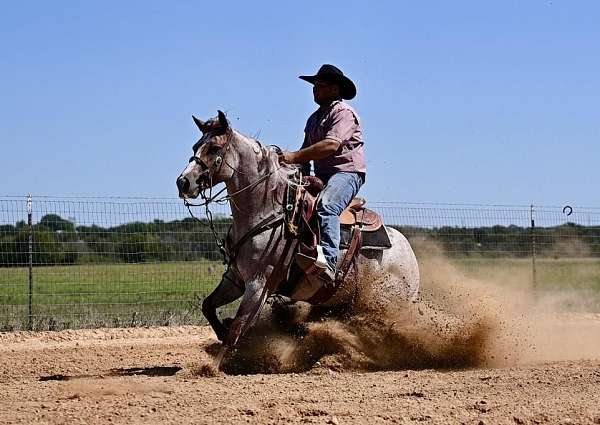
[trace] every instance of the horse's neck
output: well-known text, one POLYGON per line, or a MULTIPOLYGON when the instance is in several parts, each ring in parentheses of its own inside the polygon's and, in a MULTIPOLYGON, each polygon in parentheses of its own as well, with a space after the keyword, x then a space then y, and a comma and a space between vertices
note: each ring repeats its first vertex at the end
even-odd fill
POLYGON ((259 147, 261 158, 257 161, 257 154, 252 149, 252 145, 247 142, 239 143, 238 162, 239 172, 235 172, 231 179, 227 183, 227 190, 230 195, 240 191, 230 199, 230 207, 232 212, 234 237, 239 238, 253 227, 275 212, 281 209, 285 188, 285 171, 278 170, 277 155, 268 149, 259 147), (265 179, 251 188, 250 187, 262 178, 265 179))

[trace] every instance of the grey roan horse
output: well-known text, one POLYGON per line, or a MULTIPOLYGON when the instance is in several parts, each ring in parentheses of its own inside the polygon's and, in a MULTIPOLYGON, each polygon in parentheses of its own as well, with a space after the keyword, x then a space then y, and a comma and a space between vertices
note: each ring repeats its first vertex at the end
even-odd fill
MULTIPOLYGON (((217 336, 227 348, 235 346, 239 339, 254 323, 266 299, 275 294, 285 281, 290 260, 289 243, 282 220, 284 196, 290 177, 295 171, 295 167, 279 165, 276 147, 264 147, 257 140, 244 136, 231 127, 224 113, 219 111, 217 117, 204 122, 194 117, 194 121, 203 135, 193 147, 194 154, 188 165, 176 181, 181 198, 197 198, 201 193, 219 183, 225 184, 234 221, 225 245, 231 260, 219 285, 203 302, 202 310, 217 336), (215 309, 243 297, 235 316, 228 326, 219 320, 215 309)), ((376 303, 385 305, 416 297, 419 287, 419 272, 414 254, 406 238, 394 228, 386 228, 393 247, 382 251, 361 251, 358 258, 358 269, 370 271, 370 293, 376 303)), ((356 279, 349 278, 344 281, 334 295, 323 305, 336 306, 350 303, 358 285, 356 279)), ((315 282, 306 276, 286 295, 293 301, 307 301, 315 291, 315 282)))

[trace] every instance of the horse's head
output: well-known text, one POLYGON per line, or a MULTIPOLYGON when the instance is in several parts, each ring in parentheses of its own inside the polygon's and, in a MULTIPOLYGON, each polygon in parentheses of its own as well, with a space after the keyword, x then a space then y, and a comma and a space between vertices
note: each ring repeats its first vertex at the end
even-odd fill
POLYGON ((229 166, 222 166, 230 149, 230 144, 232 136, 232 130, 226 117, 222 111, 218 111, 218 116, 205 122, 193 117, 194 122, 202 132, 202 136, 193 146, 193 155, 190 159, 188 165, 177 179, 177 185, 180 198, 197 198, 201 190, 226 181, 233 175, 234 170, 229 166))

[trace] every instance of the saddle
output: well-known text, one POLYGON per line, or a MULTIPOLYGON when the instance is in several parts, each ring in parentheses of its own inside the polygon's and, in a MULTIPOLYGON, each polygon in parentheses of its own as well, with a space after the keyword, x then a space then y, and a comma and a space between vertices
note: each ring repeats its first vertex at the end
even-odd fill
MULTIPOLYGON (((319 200, 319 196, 324 186, 323 182, 315 176, 302 176, 298 173, 289 185, 286 197, 286 224, 288 233, 293 237, 299 239, 298 250, 295 255, 296 264, 308 275, 315 274, 321 270, 319 266, 320 254, 317 250, 320 235, 316 211, 316 206, 319 200)), ((346 277, 352 265, 356 266, 356 258, 362 249, 375 249, 380 250, 390 248, 391 244, 380 215, 369 209, 365 208, 366 201, 362 198, 353 198, 349 205, 342 213, 340 217, 341 237, 340 250, 347 250, 339 263, 335 281, 336 286, 346 277)))

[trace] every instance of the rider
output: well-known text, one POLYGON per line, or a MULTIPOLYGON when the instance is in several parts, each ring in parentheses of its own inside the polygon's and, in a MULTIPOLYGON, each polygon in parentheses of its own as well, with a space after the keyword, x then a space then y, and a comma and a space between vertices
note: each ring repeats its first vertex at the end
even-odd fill
POLYGON ((330 283, 335 280, 335 276, 340 244, 340 215, 356 195, 365 181, 366 168, 360 120, 355 110, 342 99, 350 100, 356 96, 356 86, 339 68, 325 63, 314 76, 300 76, 299 78, 313 84, 313 97, 319 108, 307 119, 304 141, 300 150, 292 152, 284 151, 279 156, 280 162, 301 165, 305 175, 310 169, 309 161, 313 161, 315 175, 325 183, 317 208, 320 228, 320 244, 327 263, 320 275, 322 279, 330 283))

